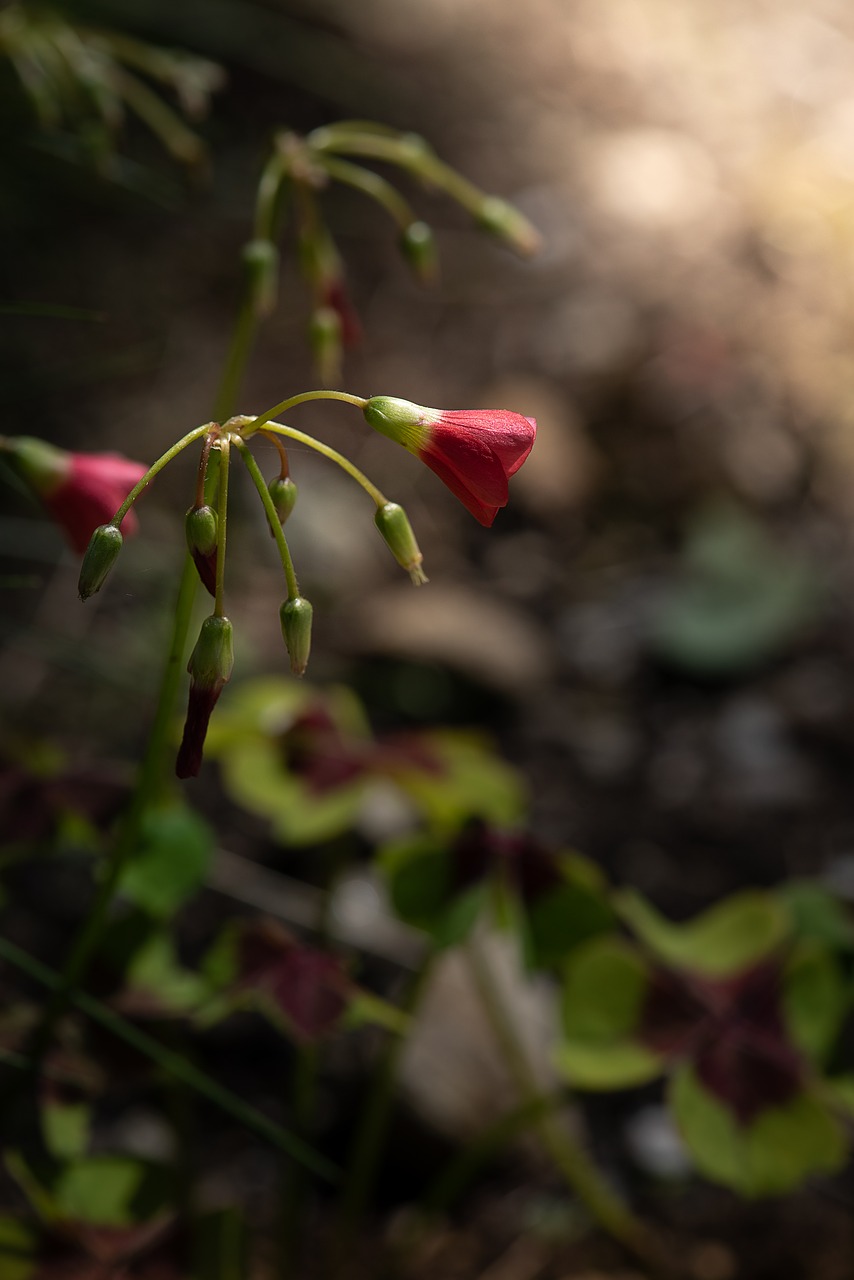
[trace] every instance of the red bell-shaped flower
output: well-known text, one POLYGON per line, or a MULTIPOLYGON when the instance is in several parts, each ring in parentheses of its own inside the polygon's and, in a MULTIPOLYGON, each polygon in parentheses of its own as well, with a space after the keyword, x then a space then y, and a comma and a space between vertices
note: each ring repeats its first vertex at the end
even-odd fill
MULTIPOLYGON (((34 490, 52 517, 64 531, 73 549, 80 553, 85 552, 94 529, 109 522, 128 494, 146 472, 146 466, 115 453, 92 454, 68 452, 35 438, 19 437, 5 440, 2 447, 17 472, 34 490)), ((124 533, 134 533, 137 527, 136 516, 130 511, 121 525, 124 533)))
POLYGON ((364 405, 364 414, 370 425, 401 444, 430 467, 482 525, 491 526, 499 509, 508 502, 508 480, 522 466, 533 446, 536 433, 536 420, 505 410, 436 410, 391 397, 373 397, 364 405))

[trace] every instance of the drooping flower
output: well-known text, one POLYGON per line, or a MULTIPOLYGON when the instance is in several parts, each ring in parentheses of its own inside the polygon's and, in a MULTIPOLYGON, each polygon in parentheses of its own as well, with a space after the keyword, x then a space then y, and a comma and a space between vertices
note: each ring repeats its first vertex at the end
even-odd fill
POLYGON ((401 444, 429 466, 482 525, 491 526, 499 509, 508 502, 508 480, 522 466, 533 446, 536 433, 536 420, 507 410, 436 410, 392 397, 371 397, 364 406, 364 415, 371 426, 401 444))
MULTIPOLYGON (((86 454, 66 451, 33 437, 15 437, 3 441, 3 450, 14 468, 38 496, 51 516, 64 531, 73 549, 80 554, 84 552, 95 529, 109 522, 129 492, 147 471, 146 466, 115 453, 86 454)), ((130 511, 122 523, 123 533, 134 533, 137 527, 136 516, 130 511)))

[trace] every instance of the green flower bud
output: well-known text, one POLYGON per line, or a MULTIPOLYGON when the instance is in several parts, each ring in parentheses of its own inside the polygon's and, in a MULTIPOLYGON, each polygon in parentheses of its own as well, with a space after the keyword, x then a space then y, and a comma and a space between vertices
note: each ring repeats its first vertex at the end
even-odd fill
POLYGON ((189 509, 185 518, 185 530, 188 547, 201 581, 210 594, 215 597, 216 593, 217 549, 217 532, 218 520, 216 512, 209 504, 189 509))
POLYGON ((400 239, 400 247, 403 254, 419 279, 423 283, 430 283, 434 281, 437 273, 437 255, 435 241, 432 230, 426 222, 414 221, 405 228, 400 239))
POLYGON ((278 477, 269 483, 268 487, 273 504, 281 523, 284 524, 293 510, 297 497, 298 490, 296 485, 290 477, 278 477))
POLYGON ((414 585, 422 585, 428 581, 421 567, 423 557, 404 509, 398 504, 389 502, 376 510, 375 522, 378 529, 395 558, 402 567, 408 571, 414 585))
POLYGON ((322 380, 331 383, 337 379, 341 364, 343 342, 342 337, 342 321, 337 311, 330 306, 320 306, 315 309, 310 317, 308 331, 309 341, 315 366, 322 380))
POLYGON ((279 261, 279 251, 273 243, 264 239, 256 239, 247 243, 243 248, 242 255, 250 302, 255 314, 260 317, 266 317, 274 311, 277 302, 279 261))
POLYGON ((229 618, 212 615, 203 622, 199 637, 190 657, 187 669, 195 686, 200 689, 220 691, 222 687, 230 678, 233 666, 233 629, 229 618))
POLYGON ((81 565, 78 583, 79 598, 84 601, 99 591, 121 550, 123 543, 122 533, 116 525, 108 524, 97 527, 92 535, 81 565))
POLYGON ((478 224, 485 230, 503 240, 524 256, 531 256, 539 250, 542 240, 540 234, 525 216, 511 204, 499 197, 489 196, 484 198, 476 214, 478 224))
POLYGON ((283 603, 280 609, 280 618, 283 637, 290 657, 291 671, 298 676, 302 676, 306 669, 309 657, 311 643, 312 605, 305 599, 298 596, 283 603))
POLYGON ((186 513, 185 522, 185 529, 188 548, 192 554, 197 552, 204 556, 208 556, 215 551, 217 544, 217 513, 211 505, 204 505, 199 507, 192 508, 186 513))

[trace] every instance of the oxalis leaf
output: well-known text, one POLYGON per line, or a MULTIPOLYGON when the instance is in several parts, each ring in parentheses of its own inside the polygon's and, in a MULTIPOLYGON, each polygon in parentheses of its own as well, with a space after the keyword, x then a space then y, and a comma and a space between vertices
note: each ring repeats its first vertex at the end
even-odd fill
POLYGON ((757 891, 747 891, 732 896, 688 922, 676 924, 666 920, 638 892, 627 890, 615 894, 614 901, 618 912, 658 960, 667 965, 688 969, 703 976, 722 977, 746 969, 780 945, 790 931, 790 918, 784 906, 771 895, 757 891))
POLYGON ((678 1069, 671 1081, 669 1099, 681 1135, 700 1172, 745 1196, 775 1195, 790 1191, 812 1174, 834 1172, 846 1162, 847 1148, 844 1130, 818 1098, 805 1091, 782 1106, 762 1110, 748 1125, 740 1126, 730 1111, 701 1085, 692 1069, 687 1064, 678 1069))

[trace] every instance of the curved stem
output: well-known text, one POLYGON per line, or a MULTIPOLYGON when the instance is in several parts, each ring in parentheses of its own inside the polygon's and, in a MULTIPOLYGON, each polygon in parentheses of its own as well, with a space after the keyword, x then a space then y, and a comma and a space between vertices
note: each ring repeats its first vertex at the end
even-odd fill
POLYGON ((226 551, 228 489, 230 450, 230 439, 226 435, 220 442, 219 450, 217 522, 217 553, 214 608, 214 616, 220 618, 224 617, 224 582, 226 551))
POLYGON ((378 507, 386 505, 388 499, 352 462, 333 448, 298 430, 282 424, 267 422, 265 430, 271 432, 275 432, 304 444, 333 461, 364 488, 378 507))
POLYGON ((282 526, 269 491, 252 453, 243 441, 235 436, 234 443, 257 489, 266 513, 268 521, 279 551, 288 587, 288 599, 296 599, 299 595, 298 584, 292 560, 282 526))
MULTIPOLYGON (((272 419, 298 405, 307 402, 317 400, 338 400, 364 409, 368 399, 343 392, 323 389, 298 394, 287 399, 274 406, 260 415, 244 420, 246 428, 251 426, 252 433, 268 423, 272 419)), ((241 425, 241 432, 246 439, 247 433, 245 428, 241 425)))
POLYGON ((363 156, 395 164, 406 169, 443 190, 470 212, 477 213, 486 197, 484 192, 445 163, 426 146, 414 147, 403 134, 392 137, 371 132, 361 132, 354 128, 339 131, 332 125, 309 136, 309 140, 320 162, 325 151, 363 156))
POLYGON ((373 199, 383 207, 395 221, 400 229, 404 230, 417 220, 417 216, 408 202, 392 184, 378 174, 361 166, 319 152, 317 159, 323 168, 331 178, 351 186, 373 199))
POLYGON ((274 149, 263 170, 257 190, 254 225, 255 239, 273 241, 275 234, 278 199, 286 174, 282 158, 274 149))
MULTIPOLYGON (((546 1110, 533 1118, 532 1125, 560 1174, 597 1223, 635 1255, 657 1266, 656 1251, 646 1227, 614 1193, 583 1149, 575 1143, 550 1111, 546 1110)), ((500 991, 476 941, 471 940, 467 947, 467 957, 475 986, 486 1014, 523 1102, 534 1104, 541 1091, 513 1021, 506 1008, 500 991)))
POLYGON ((280 460, 280 479, 288 479, 290 473, 288 456, 287 451, 281 441, 273 432, 267 431, 262 429, 261 434, 263 435, 274 444, 278 452, 280 460))
POLYGON ((132 489, 118 509, 111 523, 120 526, 125 516, 132 505, 157 474, 185 448, 194 441, 211 430, 217 424, 207 423, 194 429, 173 445, 153 464, 137 484, 132 489))

